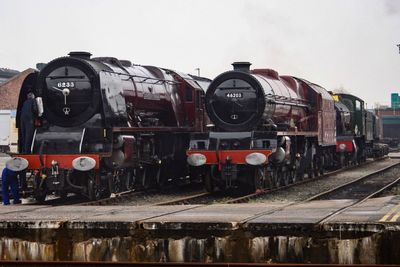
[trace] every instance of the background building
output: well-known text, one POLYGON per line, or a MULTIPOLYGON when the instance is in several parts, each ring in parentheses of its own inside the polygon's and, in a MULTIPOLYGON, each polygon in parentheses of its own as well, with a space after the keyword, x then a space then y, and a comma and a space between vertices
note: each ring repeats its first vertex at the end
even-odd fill
POLYGON ((381 107, 376 110, 376 114, 382 119, 383 129, 383 137, 385 138, 392 139, 396 139, 400 140, 400 98, 398 93, 392 93, 391 96, 391 107, 381 107))
POLYGON ((0 68, 0 84, 4 83, 5 82, 19 73, 19 71, 9 69, 5 68, 0 68))
POLYGON ((0 151, 9 151, 16 152, 18 139, 18 132, 16 126, 16 111, 18 103, 19 92, 23 82, 27 75, 35 71, 34 69, 28 69, 22 72, 20 72, 8 69, 0 68, 0 151))

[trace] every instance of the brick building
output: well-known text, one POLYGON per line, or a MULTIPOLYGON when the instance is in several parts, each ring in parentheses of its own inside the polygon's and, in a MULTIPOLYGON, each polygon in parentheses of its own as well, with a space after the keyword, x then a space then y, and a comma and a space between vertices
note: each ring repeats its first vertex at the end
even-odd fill
POLYGON ((400 116, 400 108, 398 109, 388 108, 384 108, 386 109, 378 109, 375 111, 377 115, 377 116, 381 117, 386 116, 400 116))
POLYGON ((30 68, 14 76, 10 79, 1 84, 0 85, 0 110, 13 110, 17 109, 19 92, 23 82, 27 75, 34 72, 35 70, 30 68))

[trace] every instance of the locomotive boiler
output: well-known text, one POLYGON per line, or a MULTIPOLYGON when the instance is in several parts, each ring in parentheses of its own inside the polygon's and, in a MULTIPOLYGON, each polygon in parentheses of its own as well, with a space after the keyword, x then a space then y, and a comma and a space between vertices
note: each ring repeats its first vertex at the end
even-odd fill
POLYGON ((289 183, 297 179, 302 179, 306 172, 310 177, 322 172, 324 167, 333 161, 335 145, 335 112, 332 98, 326 90, 317 85, 301 79, 290 76, 279 76, 276 71, 269 69, 258 69, 250 70, 250 63, 246 62, 233 63, 234 70, 223 73, 214 79, 207 90, 205 104, 207 113, 214 125, 212 132, 193 134, 191 139, 190 148, 187 152, 188 162, 193 168, 194 175, 202 175, 208 191, 238 187, 253 191, 258 188, 274 187, 289 183))
MULTIPOLYGON (((244 62, 237 62, 233 64, 234 66, 234 71, 225 73, 217 77, 210 86, 206 94, 206 110, 218 130, 227 131, 245 131, 262 127, 267 125, 274 124, 273 127, 278 127, 285 130, 296 125, 298 121, 305 116, 308 104, 301 92, 289 89, 281 79, 276 71, 269 69, 265 69, 253 70, 251 74, 249 72, 250 63, 244 62), (286 119, 291 116, 290 120, 286 119)), ((301 127, 306 127, 306 125, 301 124, 301 127)))
POLYGON ((42 70, 27 77, 21 89, 17 115, 17 124, 21 140, 32 138, 29 147, 23 147, 23 142, 19 143, 20 154, 14 155, 11 166, 18 170, 27 165, 27 171, 34 181, 35 197, 41 201, 52 191, 64 196, 70 191, 95 199, 120 191, 137 187, 161 186, 170 179, 186 177, 187 173, 185 151, 189 143, 189 133, 193 131, 202 131, 205 119, 201 105, 202 96, 209 83, 208 79, 189 75, 158 67, 135 65, 128 61, 109 57, 92 58, 89 52, 71 52, 68 57, 58 58, 48 63, 42 70), (36 118, 34 136, 22 136, 21 109, 28 91, 35 94, 38 105, 44 112, 36 118))

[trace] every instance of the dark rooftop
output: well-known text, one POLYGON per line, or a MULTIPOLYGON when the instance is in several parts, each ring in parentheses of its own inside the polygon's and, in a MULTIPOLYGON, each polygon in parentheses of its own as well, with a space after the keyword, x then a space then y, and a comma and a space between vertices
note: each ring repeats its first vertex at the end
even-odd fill
POLYGON ((5 82, 16 75, 20 73, 19 71, 6 68, 0 68, 0 84, 1 84, 5 82))

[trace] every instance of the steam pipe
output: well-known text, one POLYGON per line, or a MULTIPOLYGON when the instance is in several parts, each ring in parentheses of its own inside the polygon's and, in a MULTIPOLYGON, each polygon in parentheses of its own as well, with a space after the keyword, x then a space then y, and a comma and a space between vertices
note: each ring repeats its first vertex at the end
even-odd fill
POLYGON ((73 188, 76 189, 84 191, 85 189, 85 187, 83 186, 78 186, 73 184, 70 179, 70 176, 72 172, 70 169, 67 173, 66 178, 67 184, 73 188))

